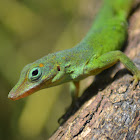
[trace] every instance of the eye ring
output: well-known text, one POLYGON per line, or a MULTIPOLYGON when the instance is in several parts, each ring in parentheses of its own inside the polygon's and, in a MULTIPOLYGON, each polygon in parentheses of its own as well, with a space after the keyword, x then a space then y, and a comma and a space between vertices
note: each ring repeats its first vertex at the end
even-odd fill
POLYGON ((42 74, 41 68, 40 67, 36 67, 32 69, 31 69, 29 73, 29 77, 28 75, 29 79, 29 80, 34 81, 38 80, 41 76, 42 74))

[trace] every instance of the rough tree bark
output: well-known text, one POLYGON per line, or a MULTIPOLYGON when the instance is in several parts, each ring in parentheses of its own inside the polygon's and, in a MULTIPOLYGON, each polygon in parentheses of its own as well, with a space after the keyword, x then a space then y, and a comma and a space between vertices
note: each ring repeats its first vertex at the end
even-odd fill
MULTIPOLYGON (((75 139, 110 140, 136 140, 140 139, 140 83, 135 90, 131 90, 132 84, 129 79, 132 77, 128 71, 120 64, 115 67, 115 68, 102 73, 97 77, 93 83, 83 94, 78 101, 80 107, 76 109, 71 110, 65 117, 67 121, 61 125, 55 133, 51 136, 50 140, 58 139, 68 139, 66 140, 75 139), (115 75, 112 81, 112 75, 115 75)), ((140 69, 140 4, 140 0, 137 0, 137 6, 133 12, 130 17, 129 26, 129 34, 127 43, 125 51, 126 55, 130 57, 140 69)))

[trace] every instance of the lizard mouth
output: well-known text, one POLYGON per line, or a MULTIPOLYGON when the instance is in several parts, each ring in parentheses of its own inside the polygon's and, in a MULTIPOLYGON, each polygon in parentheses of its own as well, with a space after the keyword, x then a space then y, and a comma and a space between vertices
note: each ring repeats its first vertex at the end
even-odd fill
POLYGON ((30 95, 36 91, 40 90, 39 89, 39 86, 35 86, 35 87, 29 89, 25 91, 21 92, 17 89, 15 92, 13 88, 9 93, 8 98, 14 101, 25 97, 30 95))
POLYGON ((19 85, 17 89, 17 86, 18 84, 14 87, 13 88, 9 93, 8 98, 14 101, 17 100, 21 99, 22 98, 26 97, 32 94, 37 91, 42 89, 45 88, 46 85, 48 85, 48 87, 51 83, 49 78, 47 79, 48 81, 45 80, 40 82, 41 83, 28 83, 30 82, 26 79, 20 84, 19 85), (45 82, 46 84, 44 84, 45 82))
POLYGON ((16 100, 23 98, 30 95, 35 92, 41 89, 42 84, 33 83, 29 83, 29 82, 26 78, 23 82, 18 84, 17 82, 17 86, 16 84, 14 88, 13 86, 13 88, 9 93, 8 98, 15 101, 16 100))

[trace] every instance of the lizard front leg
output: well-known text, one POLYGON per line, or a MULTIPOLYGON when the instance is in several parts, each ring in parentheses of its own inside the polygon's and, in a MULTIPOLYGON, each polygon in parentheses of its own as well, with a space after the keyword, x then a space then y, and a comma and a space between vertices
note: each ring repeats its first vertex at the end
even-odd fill
POLYGON ((133 86, 134 89, 140 79, 140 71, 130 59, 122 52, 118 50, 115 51, 111 51, 102 55, 97 58, 92 57, 89 61, 85 66, 84 70, 84 74, 95 74, 95 75, 104 70, 110 67, 115 64, 119 61, 131 72, 134 76, 133 77, 134 79, 133 86))
POLYGON ((79 94, 80 82, 78 81, 74 81, 70 83, 70 92, 72 99, 72 104, 76 104, 75 103, 78 98, 79 94))

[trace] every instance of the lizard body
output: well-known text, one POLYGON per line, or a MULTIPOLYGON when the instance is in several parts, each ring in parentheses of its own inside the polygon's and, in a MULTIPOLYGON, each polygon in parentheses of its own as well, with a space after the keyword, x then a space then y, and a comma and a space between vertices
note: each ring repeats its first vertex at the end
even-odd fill
MULTIPOLYGON (((91 28, 84 39, 77 45, 73 48, 65 50, 50 54, 28 65, 22 70, 20 78, 18 82, 10 92, 8 98, 15 100, 25 97, 41 89, 50 87, 58 85, 63 83, 72 81, 75 85, 78 89, 78 86, 79 81, 90 75, 96 75, 106 69, 117 63, 120 60, 125 66, 134 76, 134 84, 135 86, 140 78, 140 71, 134 64, 125 54, 120 51, 127 37, 127 18, 129 14, 133 1, 134 0, 104 0, 104 3, 91 28)), ((74 95, 78 97, 78 94, 74 95)))

